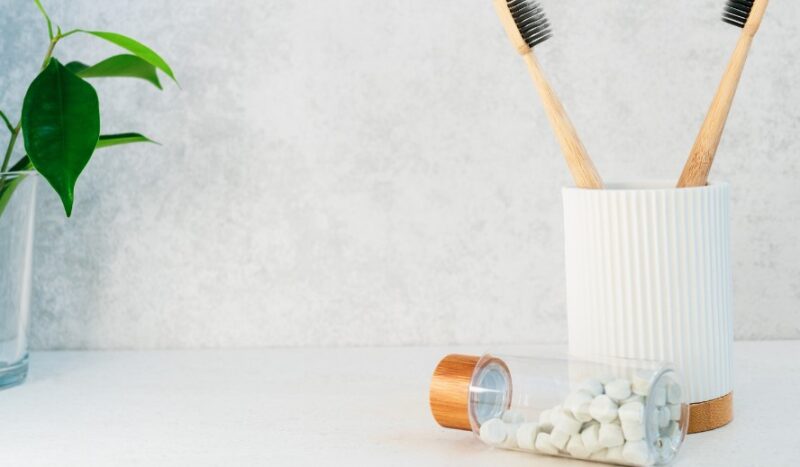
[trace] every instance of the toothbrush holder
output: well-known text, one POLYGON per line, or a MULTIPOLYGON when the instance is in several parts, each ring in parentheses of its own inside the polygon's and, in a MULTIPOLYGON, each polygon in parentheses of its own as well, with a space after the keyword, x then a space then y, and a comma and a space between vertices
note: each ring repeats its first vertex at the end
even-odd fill
POLYGON ((730 245, 729 186, 724 183, 712 183, 703 187, 677 189, 671 182, 609 183, 604 190, 564 188, 565 258, 569 345, 570 353, 576 357, 602 356, 667 361, 673 362, 683 375, 690 408, 689 432, 694 433, 716 429, 729 423, 733 417, 732 361, 732 283, 730 245))

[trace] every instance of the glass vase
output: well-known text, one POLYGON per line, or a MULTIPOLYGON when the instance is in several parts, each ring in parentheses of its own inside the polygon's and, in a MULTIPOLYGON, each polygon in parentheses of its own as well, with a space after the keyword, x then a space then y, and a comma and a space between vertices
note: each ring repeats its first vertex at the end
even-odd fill
POLYGON ((38 177, 34 171, 20 173, 0 173, 0 389, 6 388, 20 384, 26 379, 28 367, 28 346, 27 335, 30 312, 32 255, 33 249, 35 202, 38 177))

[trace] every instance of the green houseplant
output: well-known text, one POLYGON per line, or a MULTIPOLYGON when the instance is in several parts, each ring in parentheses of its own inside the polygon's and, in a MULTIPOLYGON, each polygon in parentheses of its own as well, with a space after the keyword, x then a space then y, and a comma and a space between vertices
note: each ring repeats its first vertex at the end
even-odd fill
POLYGON ((117 33, 79 29, 64 31, 52 22, 40 0, 34 0, 33 4, 41 13, 46 23, 49 43, 39 72, 28 87, 18 119, 12 119, 10 114, 0 109, 0 124, 8 130, 7 143, 0 162, 0 388, 21 383, 27 374, 27 327, 29 310, 31 247, 36 178, 40 174, 58 195, 69 218, 72 214, 76 181, 96 150, 117 145, 152 141, 140 133, 102 134, 98 94, 88 80, 99 78, 136 78, 147 82, 160 89, 159 71, 175 81, 175 75, 165 60, 150 48, 135 40, 117 33), (104 40, 126 51, 92 65, 75 61, 63 63, 54 56, 58 45, 62 40, 82 36, 104 40), (24 155, 16 160, 11 160, 20 139, 24 144, 24 155))

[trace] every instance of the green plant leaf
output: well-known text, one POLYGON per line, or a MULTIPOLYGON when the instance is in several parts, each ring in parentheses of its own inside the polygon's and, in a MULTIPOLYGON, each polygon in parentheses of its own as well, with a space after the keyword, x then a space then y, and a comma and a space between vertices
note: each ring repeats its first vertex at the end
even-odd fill
POLYGON ((71 62, 64 66, 80 77, 86 78, 125 77, 142 79, 151 83, 159 89, 162 89, 156 70, 155 66, 135 55, 123 54, 111 57, 92 66, 88 66, 79 62, 71 62))
POLYGON ((138 133, 123 133, 117 134, 101 135, 96 146, 97 149, 100 149, 120 145, 136 143, 149 143, 158 144, 158 143, 138 133))
POLYGON ((71 215, 74 198, 74 188, 78 177, 90 159, 99 140, 100 126, 98 95, 91 85, 68 70, 53 57, 45 69, 34 79, 25 96, 22 113, 22 127, 26 151, 34 167, 53 187, 62 200, 67 216, 71 215))
POLYGON ((129 51, 149 63, 163 72, 177 83, 177 81, 172 70, 165 60, 154 51, 148 47, 133 39, 117 33, 109 32, 97 31, 79 30, 79 32, 90 34, 110 42, 129 51))
POLYGON ((84 70, 90 67, 87 65, 81 62, 75 61, 66 63, 65 68, 75 74, 80 76, 79 73, 84 70))
POLYGON ((26 175, 18 175, 20 176, 15 176, 13 180, 8 180, 6 179, 0 188, 0 216, 2 215, 9 203, 16 189, 19 185, 26 177, 26 175))
MULTIPOLYGON (((161 144, 138 133, 123 133, 119 134, 100 135, 97 143, 95 149, 101 149, 119 145, 138 143, 144 143, 161 144)), ((29 171, 34 169, 29 157, 25 155, 7 171, 12 172, 20 172, 29 171)))
POLYGON ((9 172, 19 172, 33 170, 33 166, 31 162, 29 156, 25 155, 16 163, 9 169, 9 172))
MULTIPOLYGON (((95 149, 100 149, 118 145, 144 142, 158 144, 160 144, 138 133, 123 133, 121 134, 100 135, 95 149)), ((21 174, 10 181, 6 180, 0 180, 0 217, 10 201, 11 197, 18 186, 27 175, 21 174)), ((30 171, 34 169, 29 157, 25 155, 10 168, 8 172, 23 172, 30 171)))
MULTIPOLYGON (((8 180, 6 175, 0 177, 0 215, 1 217, 11 199, 14 192, 18 186, 27 175, 21 173, 12 180, 8 180)), ((23 172, 31 170, 33 168, 28 157, 26 155, 10 168, 8 172, 23 172)))

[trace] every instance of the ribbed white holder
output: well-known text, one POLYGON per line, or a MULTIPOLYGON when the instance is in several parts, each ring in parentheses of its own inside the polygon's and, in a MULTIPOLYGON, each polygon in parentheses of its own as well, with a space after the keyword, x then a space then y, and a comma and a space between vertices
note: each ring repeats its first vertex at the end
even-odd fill
POLYGON ((730 250, 729 185, 720 183, 698 188, 674 189, 667 183, 643 183, 639 184, 611 184, 604 190, 569 188, 563 190, 565 233, 567 301, 570 353, 584 357, 598 355, 672 361, 683 374, 691 403, 699 403, 722 397, 732 392, 732 288, 730 250))

